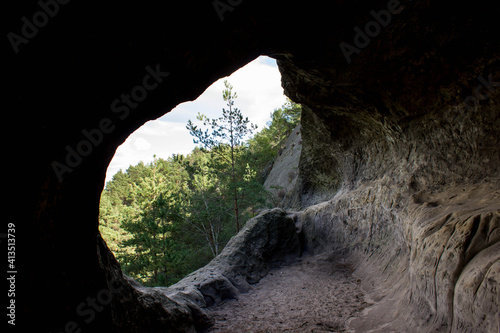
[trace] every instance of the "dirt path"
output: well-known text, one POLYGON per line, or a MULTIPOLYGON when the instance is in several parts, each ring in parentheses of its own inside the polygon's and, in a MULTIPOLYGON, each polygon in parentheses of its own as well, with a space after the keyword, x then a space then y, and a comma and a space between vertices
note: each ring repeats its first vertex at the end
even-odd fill
POLYGON ((289 266, 274 270, 259 282, 249 293, 240 295, 239 300, 228 300, 209 309, 209 313, 215 320, 215 326, 206 332, 229 332, 233 333, 242 332, 248 333, 267 332, 346 332, 345 325, 346 320, 356 316, 365 308, 370 305, 365 300, 358 281, 350 274, 350 267, 339 261, 323 258, 306 257, 289 266))

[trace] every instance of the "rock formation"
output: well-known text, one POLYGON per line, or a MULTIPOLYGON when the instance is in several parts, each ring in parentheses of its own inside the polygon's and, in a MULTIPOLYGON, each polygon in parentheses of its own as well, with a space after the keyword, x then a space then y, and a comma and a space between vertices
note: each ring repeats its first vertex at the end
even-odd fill
POLYGON ((165 332, 196 332, 212 325, 211 319, 204 313, 204 309, 223 300, 236 298, 247 291, 273 268, 294 260, 300 255, 301 248, 296 227, 296 219, 294 214, 288 214, 283 210, 278 208, 267 211, 248 221, 240 233, 231 239, 222 252, 206 266, 192 273, 176 284, 168 288, 159 287, 149 288, 143 286, 133 279, 122 274, 119 265, 101 238, 98 238, 98 249, 99 259, 110 285, 109 290, 116 290, 110 305, 114 314, 115 329, 119 331, 142 331, 146 326, 150 331, 165 332))
MULTIPOLYGON (((98 200, 104 184, 106 168, 115 151, 128 135, 147 121, 163 115, 181 102, 195 99, 214 81, 232 72, 262 54, 277 58, 286 95, 303 106, 301 135, 303 141, 297 182, 292 193, 307 250, 314 253, 325 251, 342 253, 355 264, 366 288, 380 302, 350 324, 357 332, 394 330, 400 332, 499 332, 500 180, 499 36, 497 26, 499 4, 483 1, 465 4, 448 1, 335 1, 331 2, 197 1, 147 4, 47 1, 9 3, 7 10, 6 95, 8 103, 4 123, 20 127, 21 138, 8 137, 8 155, 14 164, 8 178, 10 200, 7 221, 15 224, 16 234, 16 310, 16 327, 36 324, 39 332, 127 332, 192 331, 208 323, 196 303, 161 290, 144 288, 123 277, 113 257, 98 235, 98 200)), ((204 302, 217 300, 218 282, 200 290, 204 302)), ((261 261, 256 270, 238 274, 253 283, 266 271, 261 261)), ((241 284, 231 281, 220 286, 232 296, 241 284)))
POLYGON ((175 295, 180 291, 184 297, 197 300, 196 304, 204 308, 217 303, 226 298, 237 298, 240 293, 248 291, 251 285, 259 282, 261 278, 265 276, 271 268, 278 267, 282 264, 292 261, 300 255, 300 244, 295 224, 294 215, 287 214, 284 210, 278 208, 273 210, 266 211, 248 221, 243 229, 231 239, 222 252, 206 266, 189 275, 178 283, 169 288, 175 295))
MULTIPOLYGON (((438 32, 438 24, 428 24, 418 38, 440 40, 439 46, 422 42, 420 49, 405 47, 393 52, 387 43, 399 43, 406 30, 403 23, 397 36, 383 36, 377 42, 386 52, 364 50, 358 55, 365 58, 345 69, 317 66, 311 71, 308 64, 285 57, 279 63, 286 93, 305 105, 302 120, 303 144, 300 165, 299 193, 304 211, 301 218, 307 248, 313 251, 343 251, 358 267, 358 272, 384 302, 368 312, 366 317, 351 323, 361 332, 369 328, 377 332, 397 331, 496 332, 500 327, 499 296, 498 292, 500 259, 498 243, 500 239, 499 140, 498 130, 500 123, 498 101, 500 72, 492 66, 498 65, 498 56, 488 56, 480 67, 462 67, 455 54, 444 51, 458 44, 458 34, 467 40, 468 27, 458 28, 455 38, 438 32), (315 82, 312 94, 310 82, 315 82)), ((451 18, 446 24, 451 29, 457 25, 451 18)))
POLYGON ((276 197, 276 204, 286 208, 293 206, 292 202, 296 199, 298 192, 293 190, 297 184, 299 169, 298 169, 300 158, 302 145, 302 141, 299 124, 290 134, 284 145, 284 148, 280 151, 275 159, 271 170, 265 180, 264 185, 265 189, 271 193, 276 197))

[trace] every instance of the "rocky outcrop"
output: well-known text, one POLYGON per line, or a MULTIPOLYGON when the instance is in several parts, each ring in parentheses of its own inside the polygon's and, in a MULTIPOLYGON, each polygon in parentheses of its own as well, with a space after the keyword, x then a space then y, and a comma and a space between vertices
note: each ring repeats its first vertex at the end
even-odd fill
POLYGON ((114 296, 109 301, 118 332, 141 332, 143 327, 160 332, 195 332, 211 326, 212 321, 203 310, 226 299, 238 298, 240 294, 247 292, 272 269, 294 261, 300 256, 301 251, 295 215, 278 208, 263 212, 247 222, 242 230, 232 238, 220 254, 207 265, 189 275, 182 280, 168 288, 160 287, 151 288, 145 287, 133 279, 122 274, 118 263, 109 250, 103 240, 99 236, 98 251, 100 263, 107 274, 108 286, 104 290, 114 296), (155 317, 155 322, 149 322, 150 315, 155 317))
MULTIPOLYGON (((110 259, 111 254, 98 238, 98 203, 110 159, 129 134, 147 121, 159 117, 184 101, 196 99, 212 82, 227 75, 262 54, 277 58, 285 92, 291 99, 303 105, 301 158, 293 208, 300 210, 305 245, 310 252, 335 251, 349 257, 379 305, 366 310, 366 316, 349 324, 360 332, 370 322, 374 330, 460 332, 497 332, 498 328, 499 253, 498 248, 498 191, 500 187, 499 121, 500 36, 497 32, 498 3, 483 1, 464 3, 445 1, 364 1, 302 2, 256 1, 195 1, 161 4, 70 2, 8 2, 7 28, 6 109, 4 123, 30 136, 29 143, 8 137, 7 154, 14 163, 11 174, 22 177, 7 177, 10 200, 5 220, 16 225, 16 282, 17 328, 37 322, 39 332, 84 331, 160 331, 170 325, 191 332, 200 319, 188 305, 157 290, 142 289, 124 278, 110 259)), ((220 294, 209 284, 202 299, 217 301, 220 294)), ((263 271, 258 269, 249 275, 256 280, 263 271)))
POLYGON ((410 207, 402 211, 396 206, 402 202, 393 201, 392 190, 371 185, 340 193, 330 201, 307 208, 300 218, 308 250, 313 252, 340 253, 347 257, 357 268, 355 272, 361 279, 369 295, 379 303, 365 312, 365 316, 351 322, 351 328, 357 328, 356 332, 364 332, 370 329, 376 332, 386 332, 391 329, 400 332, 441 331, 458 331, 493 332, 498 329, 498 270, 495 266, 499 261, 498 243, 499 239, 498 227, 500 222, 499 191, 479 187, 455 200, 443 202, 463 191, 463 188, 444 191, 439 196, 441 202, 438 207, 433 203, 409 203, 410 207), (473 309, 467 317, 463 317, 464 309, 473 309), (481 295, 473 296, 477 292, 481 295))
POLYGON ((237 298, 240 293, 247 291, 273 268, 294 260, 300 255, 301 251, 299 239, 294 216, 281 209, 277 208, 272 210, 265 211, 247 222, 243 229, 231 239, 220 254, 204 267, 189 275, 168 289, 174 291, 169 296, 182 294, 182 296, 195 301, 202 308, 216 304, 227 298, 237 298))
POLYGON ((302 141, 299 124, 295 129, 293 129, 285 143, 283 148, 275 159, 272 168, 265 181, 264 186, 266 190, 273 194, 276 199, 276 205, 286 208, 293 206, 293 202, 298 199, 296 198, 297 191, 293 191, 297 183, 299 171, 299 164, 302 145, 302 141))
MULTIPOLYGON (((195 332, 209 326, 212 322, 197 305, 189 300, 181 298, 168 297, 161 289, 149 288, 143 286, 133 279, 122 274, 120 266, 103 240, 99 235, 98 240, 98 251, 99 261, 103 270, 106 274, 107 285, 97 293, 95 299, 99 302, 99 293, 104 302, 97 303, 98 308, 94 313, 95 317, 97 310, 111 311, 114 324, 114 331, 119 332, 141 332, 145 329, 157 332, 195 332), (110 299, 104 298, 104 294, 111 295, 110 299), (156 320, 151 320, 152 316, 156 320)), ((84 317, 80 329, 85 328, 84 324, 92 324, 92 317, 84 317)), ((89 306, 84 309, 85 314, 91 310, 96 308, 89 306)), ((97 325, 96 330, 101 330, 97 325)))
MULTIPOLYGON (((500 328, 499 286, 500 196, 500 137, 497 132, 500 127, 499 87, 498 52, 483 61, 478 59, 473 67, 454 66, 452 74, 447 70, 455 55, 442 53, 442 49, 458 43, 457 37, 466 33, 457 28, 455 37, 441 35, 436 24, 425 27, 441 44, 417 50, 408 46, 380 53, 364 50, 360 56, 366 61, 354 61, 350 67, 332 69, 331 63, 342 63, 333 53, 328 65, 310 68, 310 63, 297 61, 293 56, 280 58, 279 64, 287 94, 303 104, 302 131, 303 143, 297 194, 301 199, 296 208, 304 210, 300 218, 307 249, 314 252, 338 252, 348 256, 357 267, 357 273, 365 282, 365 286, 380 303, 366 312, 366 316, 350 323, 357 332, 385 332, 389 331, 406 332, 497 332, 500 328), (315 83, 315 93, 311 93, 310 81, 315 83), (482 88, 485 96, 476 94, 482 88), (362 74, 370 72, 370 80, 362 74), (429 63, 436 67, 428 71, 429 63)), ((389 33, 378 40, 380 46, 400 38, 389 33)), ((399 36, 413 29, 401 22, 399 36)))

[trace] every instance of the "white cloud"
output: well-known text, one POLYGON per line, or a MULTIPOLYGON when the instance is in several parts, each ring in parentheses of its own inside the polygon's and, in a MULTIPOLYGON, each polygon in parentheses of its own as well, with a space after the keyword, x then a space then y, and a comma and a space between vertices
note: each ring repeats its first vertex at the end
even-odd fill
POLYGON ((151 143, 147 141, 147 140, 141 137, 140 137, 136 139, 135 138, 134 145, 137 150, 149 150, 151 147, 151 143))
POLYGON ((286 98, 281 87, 281 76, 274 60, 266 57, 261 57, 238 70, 228 77, 220 79, 210 86, 196 101, 183 103, 179 105, 170 112, 154 121, 149 121, 129 136, 125 142, 118 148, 108 168, 106 181, 111 180, 112 176, 121 169, 125 171, 130 165, 135 165, 141 161, 148 163, 153 160, 153 155, 163 158, 167 158, 174 154, 189 154, 195 146, 191 136, 186 128, 186 124, 189 119, 196 123, 196 115, 201 112, 211 118, 221 117, 222 108, 226 106, 222 98, 222 92, 225 88, 223 83, 226 78, 233 86, 238 95, 235 104, 250 121, 258 125, 258 130, 263 128, 270 119, 270 113, 285 103, 286 98))

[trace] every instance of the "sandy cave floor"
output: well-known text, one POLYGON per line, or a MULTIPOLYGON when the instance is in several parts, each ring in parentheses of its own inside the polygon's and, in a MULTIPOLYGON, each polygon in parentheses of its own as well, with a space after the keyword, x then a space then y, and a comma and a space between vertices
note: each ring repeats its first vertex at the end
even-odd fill
POLYGON ((308 256, 288 266, 273 270, 257 284, 249 293, 241 294, 238 300, 227 300, 206 310, 215 320, 215 325, 205 332, 244 332, 248 333, 281 332, 348 332, 345 325, 346 321, 359 315, 361 311, 372 304, 366 300, 360 286, 361 281, 352 276, 350 266, 343 263, 341 259, 325 258, 308 256))

